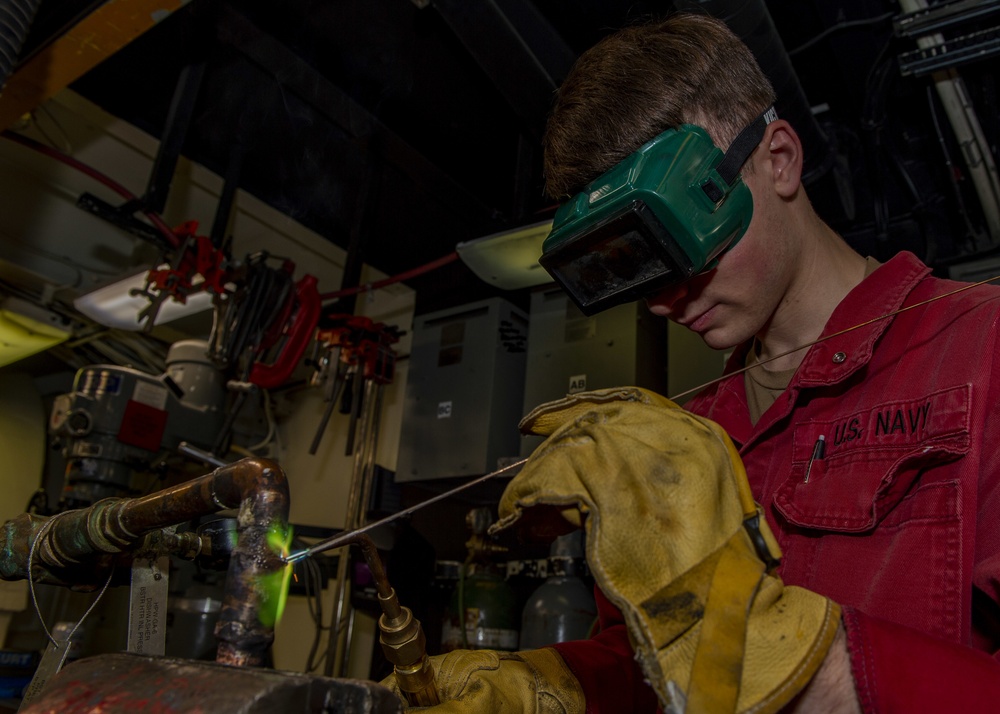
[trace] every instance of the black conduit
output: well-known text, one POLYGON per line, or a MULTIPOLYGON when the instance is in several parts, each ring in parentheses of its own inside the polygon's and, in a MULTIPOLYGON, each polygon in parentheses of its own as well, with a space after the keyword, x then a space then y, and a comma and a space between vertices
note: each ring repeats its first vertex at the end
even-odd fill
POLYGON ((1 0, 0 5, 0 89, 5 86, 17 63, 20 52, 38 8, 41 0, 1 0))

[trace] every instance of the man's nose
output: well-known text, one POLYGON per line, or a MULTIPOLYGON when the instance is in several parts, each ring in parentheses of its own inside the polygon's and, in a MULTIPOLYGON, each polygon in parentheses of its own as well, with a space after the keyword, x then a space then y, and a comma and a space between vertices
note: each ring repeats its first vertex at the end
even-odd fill
POLYGON ((664 316, 669 316, 674 310, 676 303, 687 295, 689 291, 689 284, 685 282, 665 288, 647 297, 646 302, 648 307, 653 314, 664 316))

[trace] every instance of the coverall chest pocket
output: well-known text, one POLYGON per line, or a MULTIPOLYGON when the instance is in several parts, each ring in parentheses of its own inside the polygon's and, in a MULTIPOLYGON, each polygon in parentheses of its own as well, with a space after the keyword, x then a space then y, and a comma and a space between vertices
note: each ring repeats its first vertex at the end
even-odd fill
POLYGON ((845 414, 833 420, 801 423, 795 427, 791 473, 775 492, 771 503, 779 518, 779 540, 785 556, 781 573, 787 582, 814 589, 842 603, 859 607, 871 614, 934 632, 951 640, 960 636, 962 614, 947 593, 962 588, 961 488, 955 467, 969 449, 969 387, 965 385, 915 399, 886 402, 868 411, 845 414), (812 458, 820 435, 827 444, 821 458, 812 458))

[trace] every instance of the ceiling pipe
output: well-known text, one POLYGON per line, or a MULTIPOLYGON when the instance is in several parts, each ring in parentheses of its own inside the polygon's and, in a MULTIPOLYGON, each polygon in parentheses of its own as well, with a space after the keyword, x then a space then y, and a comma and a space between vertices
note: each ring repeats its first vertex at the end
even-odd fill
MULTIPOLYGON (((958 143, 962 148, 967 170, 981 205, 989 238, 992 246, 1000 245, 1000 176, 988 143, 962 78, 954 67, 933 72, 932 81, 958 143)), ((916 43, 921 50, 946 45, 944 36, 938 33, 917 36, 916 43)), ((926 10, 928 6, 927 0, 900 0, 899 4, 904 12, 912 14, 926 10)))

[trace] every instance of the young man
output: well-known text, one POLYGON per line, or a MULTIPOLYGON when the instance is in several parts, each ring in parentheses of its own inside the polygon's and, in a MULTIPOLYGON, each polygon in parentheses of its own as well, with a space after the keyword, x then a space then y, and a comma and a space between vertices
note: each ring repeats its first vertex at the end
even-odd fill
MULTIPOLYGON (((780 118, 770 123, 741 173, 753 196, 753 216, 745 235, 722 256, 715 268, 645 297, 650 310, 690 328, 716 349, 736 348, 726 372, 738 372, 695 397, 684 408, 718 422, 738 445, 756 501, 761 504, 783 552, 782 580, 822 594, 843 605, 847 638, 831 650, 823 690, 855 687, 863 711, 960 711, 994 698, 1000 669, 973 649, 995 654, 1000 647, 1000 442, 997 333, 1000 290, 983 286, 924 304, 962 286, 929 277, 929 270, 910 254, 900 254, 881 266, 857 254, 814 213, 801 182, 802 148, 794 129, 780 118)), ((686 123, 701 126, 722 149, 773 103, 773 93, 749 51, 722 23, 703 16, 678 15, 660 24, 626 28, 585 52, 560 90, 548 127, 545 145, 547 191, 565 201, 663 131, 686 123)), ((557 647, 583 686, 590 710, 603 700, 600 670, 629 649, 613 628, 605 633, 609 646, 574 643, 557 647)))
MULTIPOLYGON (((996 342, 1000 289, 985 286, 953 293, 962 285, 935 279, 912 254, 903 253, 880 265, 857 254, 814 213, 801 182, 802 146, 791 124, 769 113, 774 93, 746 46, 719 21, 699 15, 676 15, 661 23, 627 28, 605 39, 582 55, 560 90, 546 130, 545 169, 548 193, 572 207, 598 204, 617 188, 594 180, 623 165, 640 172, 631 155, 663 132, 689 124, 705 129, 716 146, 726 150, 752 124, 758 133, 742 151, 742 177, 752 197, 752 216, 743 236, 694 277, 624 294, 644 297, 651 311, 688 327, 717 349, 735 348, 725 379, 696 396, 684 408, 721 426, 738 449, 750 489, 782 551, 780 575, 788 597, 761 619, 757 600, 749 607, 752 623, 731 629, 746 640, 746 659, 736 667, 736 690, 769 678, 758 641, 767 641, 775 665, 788 666, 781 643, 814 642, 813 657, 796 658, 809 681, 792 699, 765 694, 737 711, 894 712, 989 711, 1000 697, 1000 537, 1000 355, 996 342), (767 621, 778 629, 800 595, 805 598, 798 632, 768 632, 767 621), (838 604, 833 629, 804 624, 829 600, 838 604)), ((710 677, 692 703, 698 649, 727 627, 707 622, 709 607, 724 602, 737 576, 724 572, 709 588, 705 563, 728 562, 717 540, 650 591, 637 582, 658 577, 643 559, 677 565, 677 558, 663 556, 706 528, 700 515, 688 523, 671 498, 632 498, 624 512, 620 493, 655 485, 663 495, 690 474, 676 456, 693 442, 703 445, 680 460, 710 451, 711 438, 698 442, 699 427, 647 403, 655 400, 626 389, 618 391, 639 406, 619 407, 603 393, 544 408, 528 422, 557 421, 539 431, 553 434, 514 481, 525 504, 547 491, 532 481, 549 472, 617 485, 589 507, 588 558, 610 588, 599 595, 601 630, 594 638, 518 655, 453 654, 435 666, 453 712, 501 706, 528 712, 653 712, 659 703, 671 710, 712 711, 710 677), (612 542, 591 550, 596 505, 612 542), (701 630, 693 640, 676 623, 689 615, 701 630), (655 428, 635 419, 647 413, 655 428)), ((584 301, 646 279, 648 258, 635 230, 603 230, 596 221, 589 251, 570 251, 562 265, 568 280, 598 277, 612 285, 580 286, 584 301)), ((547 503, 580 503, 560 492, 547 503)), ((690 470, 706 477, 718 470, 691 465, 690 470)), ((509 487, 500 508, 510 513, 509 487)), ((669 200, 688 200, 682 189, 669 200)))

